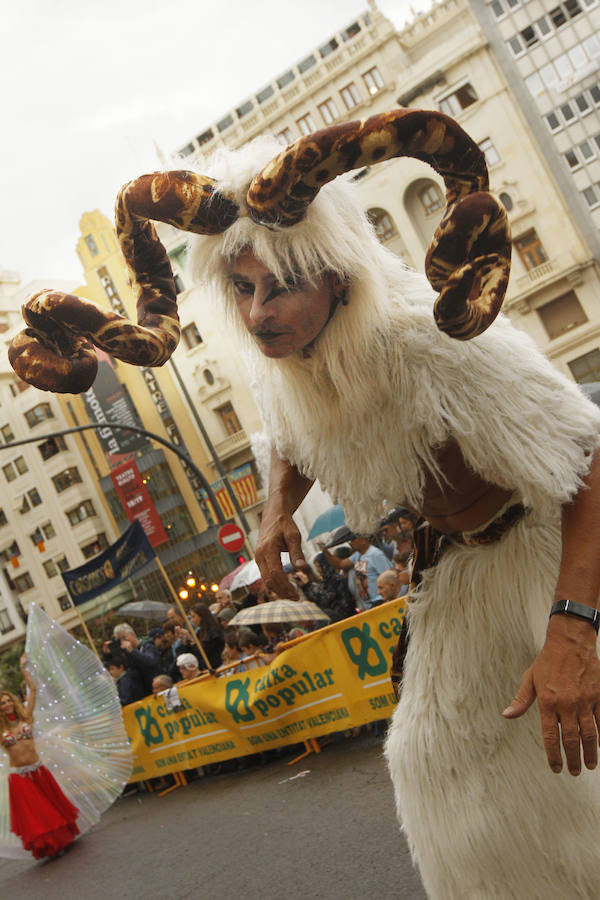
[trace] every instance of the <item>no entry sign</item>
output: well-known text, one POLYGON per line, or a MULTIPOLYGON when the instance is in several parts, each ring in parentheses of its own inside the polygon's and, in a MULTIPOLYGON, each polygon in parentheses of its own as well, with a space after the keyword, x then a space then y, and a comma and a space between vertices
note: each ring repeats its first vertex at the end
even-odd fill
POLYGON ((220 527, 218 534, 218 540, 220 545, 229 552, 235 553, 242 549, 245 539, 244 533, 235 523, 228 523, 220 527))

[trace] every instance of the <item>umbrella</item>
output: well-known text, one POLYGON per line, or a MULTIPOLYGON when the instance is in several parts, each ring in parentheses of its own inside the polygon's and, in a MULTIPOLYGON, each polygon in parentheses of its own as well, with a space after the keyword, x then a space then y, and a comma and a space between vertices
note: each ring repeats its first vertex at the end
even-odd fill
POLYGON ((357 535, 349 529, 346 525, 343 525, 332 534, 329 541, 324 545, 328 549, 349 541, 357 535))
POLYGON ((233 591, 239 588, 247 586, 259 580, 261 577, 260 571, 255 560, 251 560, 242 566, 232 580, 229 590, 233 591))
POLYGON ((329 621, 329 616, 322 611, 316 604, 309 601, 297 601, 286 599, 282 599, 256 605, 238 612, 229 622, 230 626, 236 625, 293 623, 301 621, 329 621))
POLYGON ((308 534, 308 541, 324 533, 333 531, 336 528, 345 524, 345 515, 343 509, 339 504, 330 508, 316 518, 308 534))
POLYGON ((591 400, 597 405, 600 405, 600 382, 592 382, 590 383, 580 383, 579 386, 582 390, 588 397, 591 400))
POLYGON ((116 611, 120 615, 127 615, 135 617, 154 619, 165 619, 170 605, 163 602, 148 600, 136 601, 126 603, 116 611))
POLYGON ((246 561, 240 565, 236 567, 233 571, 224 576, 219 583, 219 589, 224 590, 226 589, 231 590, 231 586, 234 579, 236 575, 242 571, 247 564, 246 561))

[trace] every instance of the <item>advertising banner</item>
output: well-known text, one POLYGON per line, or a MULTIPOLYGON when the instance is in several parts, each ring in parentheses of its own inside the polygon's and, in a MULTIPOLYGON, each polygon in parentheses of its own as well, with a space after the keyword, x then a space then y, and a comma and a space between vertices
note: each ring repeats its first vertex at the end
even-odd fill
POLYGON ((243 756, 276 747, 300 742, 390 716, 396 703, 389 675, 392 654, 397 642, 405 612, 405 600, 396 600, 323 628, 283 651, 268 665, 187 684, 176 685, 175 689, 124 707, 123 714, 134 755, 133 782, 205 764, 243 756))
POLYGON ((153 501, 144 483, 135 461, 131 460, 114 468, 110 474, 117 493, 130 522, 138 520, 141 524, 152 546, 155 547, 169 539, 153 501))
POLYGON ((60 573, 74 605, 78 606, 106 592, 128 578, 138 569, 145 565, 155 557, 155 553, 139 521, 135 521, 119 539, 100 554, 81 566, 60 573))
MULTIPOLYGON (((114 371, 112 359, 103 351, 96 347, 98 359, 98 373, 91 388, 84 393, 83 397, 90 422, 100 424, 108 421, 125 426, 141 427, 141 423, 114 371)), ((149 442, 146 436, 128 430, 105 427, 97 430, 97 434, 105 454, 111 464, 117 464, 125 457, 147 446, 149 442)))

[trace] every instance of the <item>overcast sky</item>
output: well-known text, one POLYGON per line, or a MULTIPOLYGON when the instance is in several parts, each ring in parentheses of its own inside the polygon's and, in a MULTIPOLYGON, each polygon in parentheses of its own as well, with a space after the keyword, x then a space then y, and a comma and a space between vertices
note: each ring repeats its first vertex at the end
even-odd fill
MULTIPOLYGON (((101 3, 79 0, 17 0, 2 3, 0 77, 2 123, 0 181, 0 270, 16 270, 24 283, 36 278, 83 279, 75 251, 80 215, 97 207, 111 218, 117 191, 127 180, 160 167, 153 142, 168 154, 351 21, 368 7, 367 0, 105 0, 101 3)), ((411 9, 428 10, 431 0, 380 0, 379 8, 399 27, 412 18, 411 9)))

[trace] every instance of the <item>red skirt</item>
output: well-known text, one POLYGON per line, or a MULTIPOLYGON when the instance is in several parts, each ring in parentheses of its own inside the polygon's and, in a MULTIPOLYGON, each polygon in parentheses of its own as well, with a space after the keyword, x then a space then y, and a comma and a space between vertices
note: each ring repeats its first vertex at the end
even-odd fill
POLYGON ((9 776, 9 794, 11 825, 11 831, 21 839, 24 847, 37 859, 54 856, 71 844, 79 833, 76 821, 79 811, 66 797, 51 773, 45 766, 42 765, 28 772, 11 772, 9 776))

